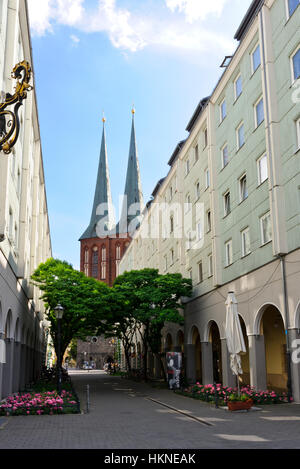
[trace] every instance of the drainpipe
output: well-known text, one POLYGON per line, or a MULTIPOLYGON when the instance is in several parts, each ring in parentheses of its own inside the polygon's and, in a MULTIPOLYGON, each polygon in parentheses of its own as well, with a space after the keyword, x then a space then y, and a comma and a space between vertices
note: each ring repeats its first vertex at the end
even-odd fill
POLYGON ((288 392, 287 394, 288 398, 288 402, 291 402, 292 392, 291 364, 291 353, 289 335, 288 333, 289 329, 289 311, 287 291, 286 277, 285 256, 283 255, 279 255, 281 266, 282 279, 282 283, 284 299, 284 312, 285 322, 286 328, 285 326, 286 342, 286 354, 287 372, 288 376, 287 383, 288 392))

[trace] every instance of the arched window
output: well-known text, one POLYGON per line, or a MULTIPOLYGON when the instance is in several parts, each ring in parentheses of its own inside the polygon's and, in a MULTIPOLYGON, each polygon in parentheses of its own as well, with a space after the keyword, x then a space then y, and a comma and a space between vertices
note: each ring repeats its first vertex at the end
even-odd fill
POLYGON ((106 250, 105 246, 102 246, 101 253, 101 279, 104 280, 106 279, 106 250))
POLYGON ((98 248, 96 247, 93 248, 92 257, 92 277, 97 278, 98 278, 98 248))
POLYGON ((116 247, 116 276, 120 275, 119 274, 119 268, 121 256, 121 248, 120 244, 117 244, 116 247))
POLYGON ((87 277, 89 274, 89 252, 88 248, 85 248, 84 255, 84 273, 87 277))

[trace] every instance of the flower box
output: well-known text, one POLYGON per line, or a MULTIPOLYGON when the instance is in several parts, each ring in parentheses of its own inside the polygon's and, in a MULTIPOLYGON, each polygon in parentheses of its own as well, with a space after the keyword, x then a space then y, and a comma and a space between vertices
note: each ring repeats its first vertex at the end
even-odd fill
POLYGON ((253 402, 252 399, 249 399, 245 401, 229 401, 227 402, 228 408, 231 411, 244 410, 248 410, 253 406, 253 402))

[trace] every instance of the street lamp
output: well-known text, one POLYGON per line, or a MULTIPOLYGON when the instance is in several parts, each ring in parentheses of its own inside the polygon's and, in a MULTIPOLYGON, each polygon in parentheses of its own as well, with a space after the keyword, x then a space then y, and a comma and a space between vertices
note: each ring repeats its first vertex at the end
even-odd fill
POLYGON ((61 395, 62 387, 62 380, 61 359, 61 321, 63 317, 64 308, 59 304, 58 304, 54 310, 57 321, 57 365, 58 379, 57 384, 58 394, 61 395))

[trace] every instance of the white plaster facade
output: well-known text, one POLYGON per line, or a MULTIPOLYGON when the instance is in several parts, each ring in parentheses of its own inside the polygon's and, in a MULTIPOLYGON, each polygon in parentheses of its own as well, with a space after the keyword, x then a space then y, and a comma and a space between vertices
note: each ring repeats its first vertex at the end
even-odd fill
MULTIPOLYGON (((44 318, 44 306, 40 298, 40 292, 30 284, 30 276, 37 266, 51 256, 51 244, 44 175, 37 106, 35 90, 29 92, 20 110, 21 129, 18 141, 10 155, 0 152, 0 319, 0 340, 5 351, 0 364, 0 398, 19 390, 27 383, 35 378, 40 368, 42 356, 45 352, 44 329, 47 324, 44 318)), ((34 74, 28 18, 27 4, 25 0, 0 0, 0 90, 13 94, 13 83, 11 72, 16 63, 26 60, 31 64, 33 71, 32 83, 34 87, 34 74)))

